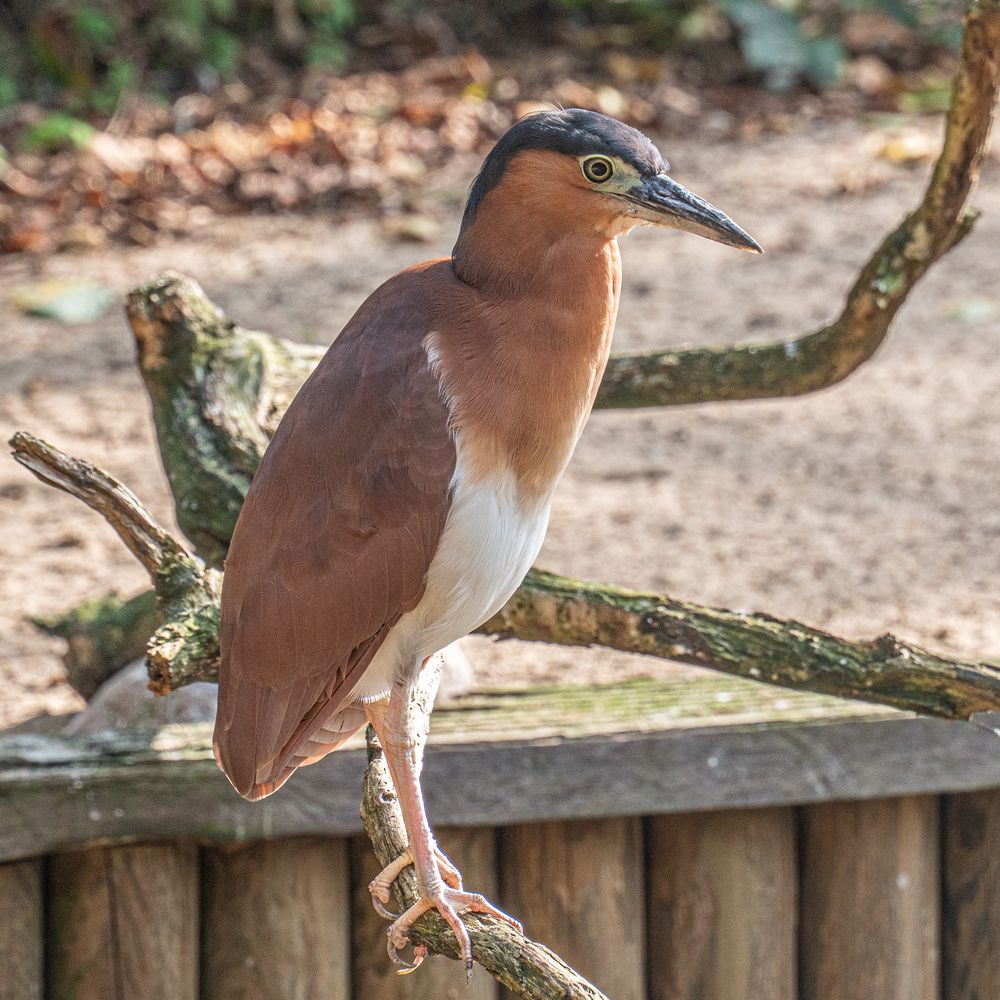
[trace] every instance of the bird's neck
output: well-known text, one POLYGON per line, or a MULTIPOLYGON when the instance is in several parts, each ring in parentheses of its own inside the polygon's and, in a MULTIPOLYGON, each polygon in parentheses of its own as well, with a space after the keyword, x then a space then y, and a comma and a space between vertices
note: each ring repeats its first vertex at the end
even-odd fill
POLYGON ((514 470, 522 494, 544 500, 550 495, 573 450, 591 408, 608 356, 617 310, 620 285, 620 258, 615 237, 597 232, 572 232, 521 218, 516 211, 496 220, 478 213, 474 224, 460 238, 451 264, 464 292, 458 294, 434 341, 448 391, 457 399, 455 420, 469 446, 465 452, 485 478, 501 467, 514 470))
POLYGON ((560 306, 565 305, 581 310, 596 290, 603 295, 609 279, 609 260, 617 258, 615 239, 618 234, 613 227, 590 222, 581 224, 567 204, 554 202, 545 191, 526 186, 518 190, 507 190, 513 183, 505 183, 497 193, 500 197, 487 197, 471 223, 461 233, 453 251, 452 260, 454 272, 459 279, 478 290, 483 297, 505 303, 538 297, 560 306))

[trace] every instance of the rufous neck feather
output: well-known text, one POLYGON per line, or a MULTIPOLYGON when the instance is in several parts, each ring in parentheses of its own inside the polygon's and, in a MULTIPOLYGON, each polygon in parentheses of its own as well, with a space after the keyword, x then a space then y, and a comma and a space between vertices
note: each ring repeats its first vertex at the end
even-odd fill
POLYGON ((577 183, 578 167, 572 158, 544 151, 531 151, 518 156, 483 200, 470 223, 462 230, 453 252, 453 266, 457 277, 491 297, 512 298, 536 294, 550 294, 567 301, 579 293, 580 286, 595 279, 595 269, 605 271, 609 245, 621 231, 621 225, 608 203, 577 183))

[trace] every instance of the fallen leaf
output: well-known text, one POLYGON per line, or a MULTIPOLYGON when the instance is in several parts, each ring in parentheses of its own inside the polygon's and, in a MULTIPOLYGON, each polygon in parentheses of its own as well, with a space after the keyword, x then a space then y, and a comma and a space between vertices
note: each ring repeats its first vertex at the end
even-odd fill
POLYGON ((947 313, 949 318, 968 323, 985 322, 1000 317, 1000 305, 995 301, 983 298, 970 298, 951 304, 947 313))
POLYGON ((404 241, 419 242, 431 242, 439 235, 440 225, 436 219, 426 215, 413 214, 390 215, 385 217, 381 220, 380 227, 382 234, 388 238, 404 241))
POLYGON ((57 321, 69 325, 89 322, 98 318, 106 312, 115 301, 115 296, 109 289, 92 282, 74 279, 50 279, 17 287, 10 295, 11 302, 23 312, 57 321))

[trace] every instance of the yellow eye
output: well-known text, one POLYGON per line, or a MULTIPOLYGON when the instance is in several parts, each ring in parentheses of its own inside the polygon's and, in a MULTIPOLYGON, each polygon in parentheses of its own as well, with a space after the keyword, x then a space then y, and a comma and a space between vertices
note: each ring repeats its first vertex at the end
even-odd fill
POLYGON ((582 172, 587 180, 597 184, 604 183, 612 177, 615 171, 614 162, 607 157, 598 155, 585 158, 581 164, 582 172))

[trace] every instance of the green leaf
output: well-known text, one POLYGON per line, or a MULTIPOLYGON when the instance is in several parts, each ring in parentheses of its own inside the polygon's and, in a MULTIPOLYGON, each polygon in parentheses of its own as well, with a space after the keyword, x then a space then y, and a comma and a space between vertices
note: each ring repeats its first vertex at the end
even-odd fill
POLYGON ((339 40, 329 40, 331 41, 313 42, 307 47, 307 60, 310 65, 322 68, 338 70, 343 68, 347 61, 348 55, 347 45, 339 40))
POLYGON ((239 60, 241 45, 239 38, 234 34, 221 28, 215 28, 208 33, 205 46, 205 60, 225 79, 232 78, 235 74, 239 60))
POLYGON ((21 141, 23 148, 29 152, 46 152, 63 148, 70 145, 78 149, 84 148, 90 140, 95 131, 88 123, 65 113, 54 112, 31 127, 24 133, 21 141))
POLYGON ((104 11, 89 5, 81 5, 76 10, 73 17, 73 24, 74 34, 93 48, 99 51, 111 48, 116 43, 116 32, 114 22, 104 11))
POLYGON ((818 37, 808 40, 806 48, 806 75, 818 86, 823 87, 831 85, 838 79, 844 59, 844 51, 839 39, 831 37, 818 37))
POLYGON ((748 68, 766 72, 770 83, 788 86, 798 76, 806 71, 808 63, 807 43, 794 16, 761 0, 738 0, 729 7, 730 16, 740 29, 740 47, 748 68))
POLYGON ((17 102, 19 98, 19 88, 16 80, 13 76, 5 74, 0 74, 0 107, 4 107, 9 106, 17 102))
POLYGON ((236 0, 209 0, 209 5, 211 12, 216 18, 226 21, 233 19, 236 14, 236 0))

